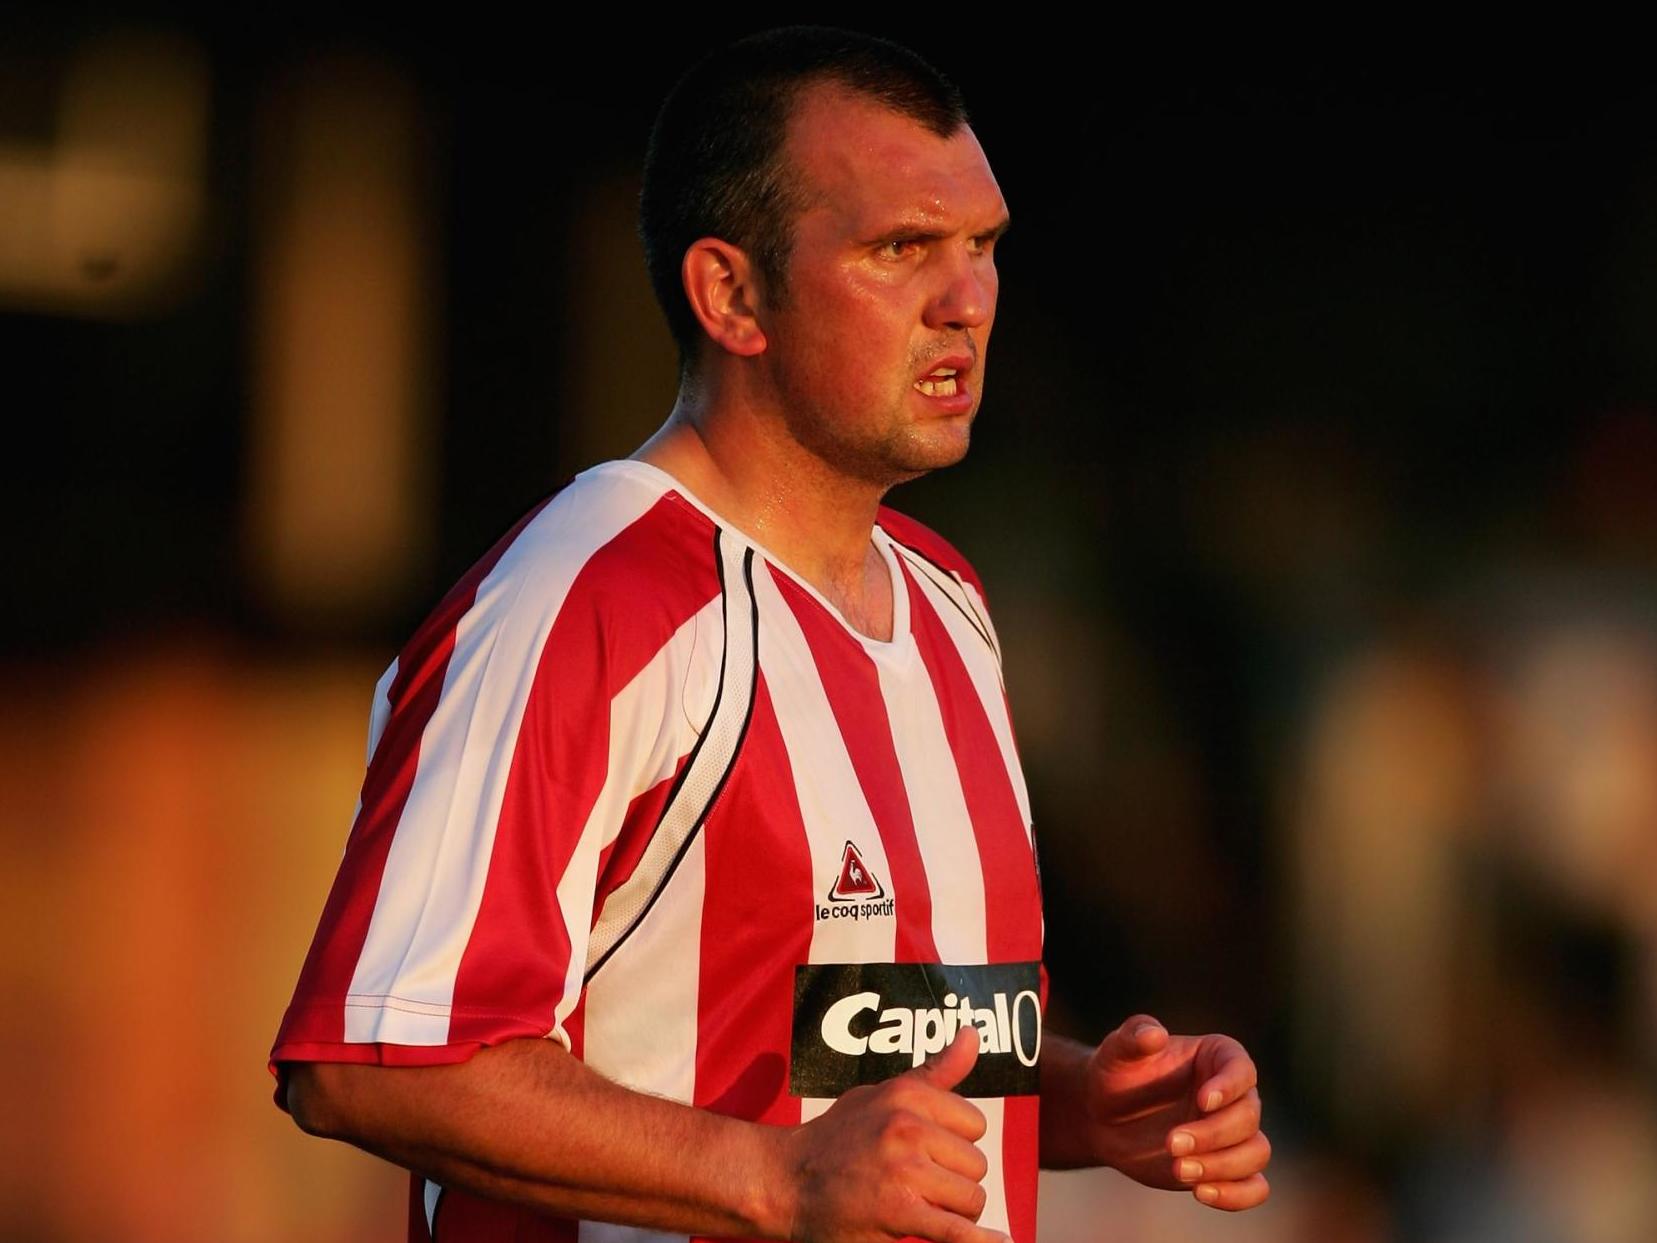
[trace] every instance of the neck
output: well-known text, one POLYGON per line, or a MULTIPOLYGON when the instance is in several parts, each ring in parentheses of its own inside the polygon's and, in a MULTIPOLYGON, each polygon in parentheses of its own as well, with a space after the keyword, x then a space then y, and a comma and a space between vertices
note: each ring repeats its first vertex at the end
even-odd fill
POLYGON ((700 385, 685 385, 666 423, 633 456, 673 475, 725 519, 779 556, 789 568, 834 602, 852 625, 875 638, 891 637, 891 582, 886 566, 870 539, 884 487, 840 474, 788 435, 784 420, 754 404, 700 385))

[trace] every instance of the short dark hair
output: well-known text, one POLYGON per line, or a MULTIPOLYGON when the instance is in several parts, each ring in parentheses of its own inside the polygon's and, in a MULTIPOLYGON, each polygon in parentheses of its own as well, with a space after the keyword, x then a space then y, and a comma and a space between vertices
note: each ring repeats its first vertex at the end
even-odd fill
POLYGON ((699 237, 714 236, 741 247, 753 259, 772 297, 784 294, 795 218, 806 205, 796 178, 790 176, 782 153, 792 110, 805 87, 832 81, 914 120, 941 137, 949 137, 969 121, 960 90, 915 53, 886 39, 835 28, 796 26, 751 35, 709 55, 686 73, 665 99, 652 130, 644 164, 639 227, 651 281, 679 349, 682 370, 691 366, 702 333, 684 294, 680 270, 685 251, 699 237))

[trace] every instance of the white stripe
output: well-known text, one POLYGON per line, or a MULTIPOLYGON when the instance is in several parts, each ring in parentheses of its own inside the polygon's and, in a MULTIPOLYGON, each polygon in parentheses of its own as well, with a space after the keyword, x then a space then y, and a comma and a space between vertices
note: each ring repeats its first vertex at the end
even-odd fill
POLYGON ((942 622, 965 666, 994 733, 1027 835, 1032 824, 1027 790, 1019 763, 997 659, 973 625, 927 575, 909 567, 920 589, 942 622))
MULTIPOLYGON (((375 686, 370 711, 370 720, 365 764, 371 764, 373 757, 391 714, 390 691, 399 667, 399 660, 394 658, 375 686)), ((362 807, 360 787, 352 817, 353 826, 360 816, 362 807)))
POLYGON ((585 1061, 596 1071, 628 1087, 684 1103, 694 1102, 697 1040, 702 915, 705 898, 705 837, 699 833, 691 842, 669 882, 669 889, 606 965, 587 985, 583 1048, 585 1061))
MULTIPOLYGON (((701 926, 706 880, 704 838, 698 833, 669 881, 670 890, 587 987, 584 1026, 584 1059, 591 1068, 625 1086, 687 1104, 694 1102, 699 1005, 701 926)), ((578 1243, 687 1243, 687 1236, 586 1220, 578 1224, 578 1243)))
POLYGON ((371 762, 391 713, 390 691, 399 669, 399 658, 394 658, 375 686, 370 715, 370 725, 367 749, 367 762, 371 762))
POLYGON ((416 776, 390 848, 365 943, 354 973, 345 1014, 345 1039, 419 1045, 444 1043, 448 1024, 429 1014, 411 1014, 404 1002, 446 1008, 452 1003, 456 972, 477 917, 519 729, 544 643, 577 574, 594 553, 647 511, 659 497, 638 483, 588 474, 576 480, 530 522, 479 585, 475 602, 459 623, 441 697, 423 733, 416 776))
POLYGON ((968 810, 932 683, 924 665, 917 660, 902 677, 880 664, 880 686, 932 901, 932 932, 941 962, 959 964, 986 962, 986 921, 982 863, 968 810))
POLYGON ((718 596, 677 630, 673 637, 613 699, 610 708, 609 758, 605 781, 556 892, 572 948, 562 995, 556 1009, 552 1036, 567 1044, 562 1026, 578 1002, 588 956, 587 946, 600 853, 617 839, 631 800, 672 774, 678 761, 694 744, 698 728, 706 721, 719 668, 717 648, 713 651, 709 673, 706 645, 698 637, 719 626, 720 602, 718 596), (663 711, 664 706, 705 700, 695 726, 685 711, 663 711))
MULTIPOLYGON (((708 718, 718 686, 723 638, 722 600, 717 594, 678 629, 670 640, 612 701, 610 736, 610 775, 630 779, 612 789, 609 775, 602 800, 620 795, 624 800, 621 810, 635 798, 673 775, 679 760, 690 751, 708 718), (679 710, 663 712, 663 705, 677 705, 679 710)), ((617 839, 625 818, 618 814, 607 818, 602 846, 608 847, 617 839)))
POLYGON ((994 627, 986 602, 983 597, 972 584, 955 575, 955 582, 965 598, 968 610, 978 622, 982 624, 988 634, 999 665, 1004 665, 1004 661, 998 635, 994 627))
MULTIPOLYGON (((803 632, 792 610, 768 572, 757 566, 754 578, 762 619, 761 663, 781 735, 789 757, 798 804, 809 844, 815 903, 823 906, 840 872, 846 842, 850 839, 887 894, 902 903, 903 895, 895 893, 883 841, 865 797, 803 632)), ((809 961, 835 963, 890 962, 895 954, 896 915, 868 920, 814 919, 809 961)))
POLYGON ((670 1234, 652 1231, 646 1229, 599 1222, 580 1221, 578 1235, 579 1243, 688 1243, 688 1236, 684 1234, 670 1234))
POLYGON ((423 1182, 423 1200, 425 1215, 428 1227, 428 1236, 435 1238, 435 1217, 440 1198, 443 1193, 443 1187, 429 1179, 423 1182))
POLYGON ((976 1143, 989 1161, 989 1169, 983 1182, 986 1193, 986 1204, 978 1224, 982 1227, 1004 1233, 1010 1233, 1005 1191, 1004 1147, 1004 1098, 972 1098, 972 1103, 980 1109, 986 1119, 986 1133, 976 1143))

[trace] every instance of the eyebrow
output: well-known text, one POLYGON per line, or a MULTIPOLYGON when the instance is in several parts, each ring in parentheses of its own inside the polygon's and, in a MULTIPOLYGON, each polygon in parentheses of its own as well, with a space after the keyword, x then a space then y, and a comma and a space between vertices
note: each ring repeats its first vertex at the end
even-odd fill
MULTIPOLYGON (((894 241, 930 241, 943 239, 952 235, 954 231, 918 224, 899 225, 881 234, 866 240, 865 245, 874 246, 884 245, 894 241)), ((1007 233, 1011 226, 1010 216, 1004 216, 995 226, 971 235, 995 240, 1007 233)))

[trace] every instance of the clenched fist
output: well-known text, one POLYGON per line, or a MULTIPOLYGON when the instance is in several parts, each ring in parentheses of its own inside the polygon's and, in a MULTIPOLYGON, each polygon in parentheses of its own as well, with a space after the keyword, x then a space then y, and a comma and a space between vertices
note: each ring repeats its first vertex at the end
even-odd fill
POLYGON ((976 1225, 987 1199, 982 1183, 988 1169, 987 1159, 975 1145, 987 1127, 981 1111, 951 1090, 970 1073, 979 1053, 977 1030, 966 1027, 933 1061, 879 1085, 858 1087, 844 1094, 821 1116, 794 1129, 786 1143, 786 1157, 794 1193, 790 1238, 800 1243, 886 1243, 909 1235, 938 1243, 1005 1243, 1008 1236, 976 1225))

